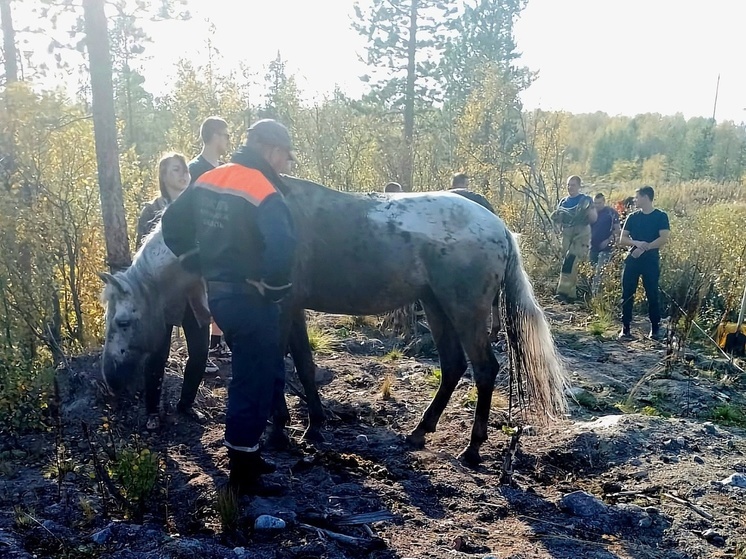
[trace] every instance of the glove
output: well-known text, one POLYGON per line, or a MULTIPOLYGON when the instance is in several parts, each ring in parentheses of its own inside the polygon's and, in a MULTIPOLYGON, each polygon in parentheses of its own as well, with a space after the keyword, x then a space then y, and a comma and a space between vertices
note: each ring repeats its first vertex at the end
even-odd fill
POLYGON ((259 282, 252 280, 247 280, 249 284, 255 287, 262 296, 275 303, 281 302, 290 292, 292 287, 292 282, 282 286, 273 286, 266 283, 263 280, 259 282))

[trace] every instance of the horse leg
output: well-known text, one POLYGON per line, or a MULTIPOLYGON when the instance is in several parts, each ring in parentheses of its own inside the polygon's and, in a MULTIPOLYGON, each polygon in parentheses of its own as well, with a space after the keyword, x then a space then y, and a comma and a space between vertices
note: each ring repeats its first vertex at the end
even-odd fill
POLYGON ((309 425, 303 437, 306 440, 318 442, 324 441, 321 430, 325 422, 325 417, 316 382, 316 368, 308 336, 305 313, 304 309, 298 309, 293 315, 290 333, 290 351, 293 358, 299 379, 304 389, 309 415, 309 425))
MULTIPOLYGON (((491 349, 487 333, 482 326, 483 320, 479 319, 475 320, 473 314, 458 323, 465 325, 460 330, 460 336, 467 354, 472 365, 477 392, 477 402, 474 416, 474 420, 469 444, 459 457, 466 465, 475 466, 481 462, 480 447, 487 439, 487 429, 495 379, 499 370, 499 366, 491 349)), ((483 313, 476 313, 481 317, 483 313)))
POLYGON ((407 442, 415 448, 423 448, 425 444, 425 434, 436 431, 437 423, 458 382, 466 370, 467 364, 457 333, 451 322, 436 299, 432 296, 431 300, 423 300, 423 305, 438 353, 441 367, 441 378, 439 387, 435 396, 425 411, 415 430, 407 438, 407 442))

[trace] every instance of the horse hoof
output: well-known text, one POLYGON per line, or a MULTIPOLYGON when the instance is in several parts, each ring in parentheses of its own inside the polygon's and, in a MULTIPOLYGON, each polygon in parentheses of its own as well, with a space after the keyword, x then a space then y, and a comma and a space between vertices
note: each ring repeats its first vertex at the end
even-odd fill
POLYGON ((481 457, 478 450, 471 447, 467 447, 458 457, 460 461, 466 465, 473 468, 478 466, 482 461, 481 457))
POLYGON ((290 440, 288 436, 284 430, 272 430, 267 437, 266 446, 268 449, 273 450, 280 451, 289 449, 291 445, 290 440))
POLYGON ((408 445, 414 449, 419 450, 423 449, 425 446, 425 436, 423 435, 412 433, 406 437, 406 441, 408 445))

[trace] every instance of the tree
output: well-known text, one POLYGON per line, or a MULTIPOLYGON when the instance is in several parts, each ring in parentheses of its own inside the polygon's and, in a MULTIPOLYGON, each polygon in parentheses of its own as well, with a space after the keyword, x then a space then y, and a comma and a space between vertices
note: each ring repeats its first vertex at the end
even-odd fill
POLYGON ((104 0, 83 0, 86 41, 90 69, 93 121, 100 193, 107 252, 107 264, 111 270, 120 270, 129 267, 131 260, 124 207, 118 153, 116 119, 114 104, 111 55, 109 47, 107 19, 104 9, 104 0))
POLYGON ((514 65, 520 55, 514 37, 514 24, 527 4, 527 0, 475 0, 474 4, 466 4, 462 16, 450 21, 452 35, 447 44, 441 64, 441 72, 449 102, 462 105, 474 89, 479 87, 484 80, 490 78, 484 75, 484 69, 489 68, 491 72, 496 72, 503 82, 511 84, 518 93, 528 87, 535 76, 525 67, 514 65))
MULTIPOLYGON (((371 82, 373 95, 389 109, 403 112, 403 135, 404 145, 399 178, 406 190, 412 189, 413 153, 416 108, 419 102, 426 106, 439 96, 436 82, 437 62, 445 45, 444 31, 457 10, 455 0, 373 0, 370 6, 364 11, 357 2, 355 8, 356 20, 352 27, 368 39, 367 54, 367 64, 383 71, 385 76, 371 82)), ((371 76, 363 76, 364 81, 371 81, 371 76)))
POLYGON ((0 0, 0 22, 2 26, 3 38, 3 46, 6 84, 14 82, 18 80, 18 52, 16 46, 15 32, 13 24, 11 6, 11 0, 0 0))

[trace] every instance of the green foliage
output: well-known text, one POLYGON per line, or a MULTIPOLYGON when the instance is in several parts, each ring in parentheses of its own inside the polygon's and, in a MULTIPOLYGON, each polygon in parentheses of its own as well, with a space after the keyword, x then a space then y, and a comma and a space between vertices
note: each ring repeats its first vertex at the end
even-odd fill
POLYGON ((309 341, 312 352, 320 354, 328 354, 333 352, 338 346, 338 339, 331 333, 312 325, 307 328, 309 341))
POLYGON ((237 493, 228 485, 219 489, 216 494, 214 507, 219 517, 223 531, 228 533, 232 532, 237 528, 240 511, 239 498, 237 493))
POLYGON ((395 348, 390 351, 382 357, 383 361, 393 362, 399 360, 405 356, 401 350, 395 348))
POLYGON ((442 372, 440 368, 433 368, 430 373, 426 378, 426 382, 432 387, 436 388, 440 386, 442 376, 442 372))
POLYGON ((11 358, 6 361, 0 361, 0 433, 6 434, 17 435, 32 431, 47 430, 49 421, 48 412, 49 399, 53 389, 53 378, 54 372, 49 368, 39 369, 34 364, 20 358, 11 358))
POLYGON ((138 507, 142 507, 155 488, 161 471, 161 462, 158 454, 152 452, 147 448, 138 448, 138 446, 128 446, 119 451, 115 461, 109 464, 109 475, 118 482, 121 487, 123 495, 130 503, 138 507))
POLYGON ((723 425, 746 427, 746 415, 741 407, 730 404, 716 406, 710 413, 710 419, 723 425))

